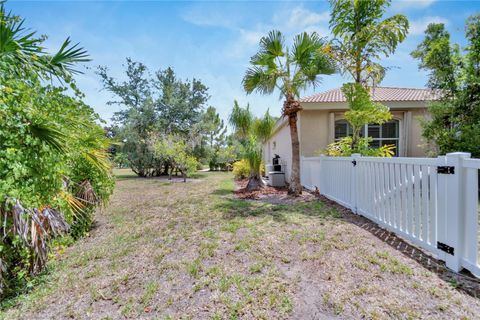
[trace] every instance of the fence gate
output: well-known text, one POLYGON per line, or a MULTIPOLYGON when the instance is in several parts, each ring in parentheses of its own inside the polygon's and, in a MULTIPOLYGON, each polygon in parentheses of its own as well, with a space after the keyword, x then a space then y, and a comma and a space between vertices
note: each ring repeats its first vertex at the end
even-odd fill
POLYGON ((471 156, 466 153, 453 153, 437 158, 385 158, 353 156, 349 157, 320 157, 302 158, 301 173, 302 183, 305 187, 313 189, 318 187, 321 194, 363 216, 434 254, 440 259, 445 261, 448 267, 457 272, 463 267, 468 268, 473 273, 480 277, 480 269, 478 265, 478 170, 480 166, 480 159, 467 159, 471 156))

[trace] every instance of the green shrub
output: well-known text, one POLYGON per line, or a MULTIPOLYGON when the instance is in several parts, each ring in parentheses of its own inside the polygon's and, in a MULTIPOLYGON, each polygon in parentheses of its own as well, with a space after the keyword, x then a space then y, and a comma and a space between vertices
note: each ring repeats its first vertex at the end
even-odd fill
POLYGON ((250 168, 248 162, 245 160, 241 160, 233 163, 233 173, 235 178, 238 179, 244 179, 248 177, 249 177, 250 172, 250 168))
MULTIPOLYGON (((250 167, 248 163, 245 159, 243 159, 233 163, 233 172, 235 179, 244 179, 249 177, 250 175, 250 167)), ((260 167, 260 174, 263 175, 265 174, 265 166, 262 160, 260 167)))
POLYGON ((352 149, 352 137, 345 137, 340 140, 336 142, 329 144, 324 151, 317 151, 316 154, 319 155, 324 154, 328 156, 340 157, 343 156, 345 157, 350 156, 355 153, 359 153, 363 156, 382 157, 391 157, 394 155, 395 145, 385 145, 378 148, 373 148, 370 146, 371 138, 359 138, 355 149, 352 149))

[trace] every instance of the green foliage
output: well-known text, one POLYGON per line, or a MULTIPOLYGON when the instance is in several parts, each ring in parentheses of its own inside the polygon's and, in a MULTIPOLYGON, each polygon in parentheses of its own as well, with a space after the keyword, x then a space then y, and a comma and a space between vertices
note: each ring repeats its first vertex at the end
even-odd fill
POLYGON ((394 155, 395 145, 384 145, 379 148, 372 148, 370 144, 372 140, 371 138, 360 138, 355 149, 352 149, 352 137, 345 137, 340 140, 336 142, 332 143, 328 145, 325 151, 315 152, 318 154, 324 154, 328 156, 341 157, 339 156, 345 157, 350 156, 355 153, 361 154, 362 156, 383 157, 391 157, 394 155))
POLYGON ((330 27, 335 38, 327 50, 339 64, 343 72, 350 74, 356 83, 361 83, 366 86, 373 86, 381 81, 385 74, 385 68, 377 61, 394 53, 398 44, 404 41, 408 32, 409 24, 407 18, 403 15, 395 15, 383 20, 383 16, 390 5, 390 0, 372 0, 368 1, 358 0, 330 0, 332 9, 330 23, 330 27))
POLYGON ((214 107, 210 105, 201 116, 199 126, 201 130, 200 144, 205 153, 200 155, 194 151, 194 154, 200 158, 205 158, 208 162, 211 171, 219 169, 225 170, 231 164, 233 160, 228 160, 228 153, 226 143, 226 134, 227 128, 214 107))
POLYGON ((171 136, 167 136, 163 137, 158 137, 153 144, 154 152, 156 157, 168 162, 170 165, 170 178, 173 170, 179 170, 185 180, 186 178, 196 172, 198 164, 197 159, 192 155, 188 145, 182 140, 177 137, 171 136))
POLYGON ((305 32, 295 36, 292 49, 287 48, 283 34, 280 31, 274 30, 260 40, 260 49, 250 60, 252 67, 248 68, 243 79, 243 85, 246 92, 249 93, 256 91, 263 94, 271 94, 276 88, 280 91, 283 98, 290 96, 298 98, 302 90, 306 89, 309 85, 316 86, 319 82, 319 75, 324 74, 333 74, 335 71, 335 67, 329 56, 322 50, 325 45, 325 41, 315 32, 309 34, 305 32))
POLYGON ((460 54, 459 46, 450 44, 450 35, 443 24, 430 24, 425 31, 425 38, 412 53, 412 57, 419 59, 419 68, 429 71, 429 78, 428 85, 441 100, 430 103, 429 108, 431 119, 423 122, 423 135, 429 143, 428 148, 431 155, 435 155, 458 151, 469 152, 475 157, 480 157, 480 15, 474 15, 466 21, 466 34, 467 44, 464 55, 460 54))
POLYGON ((369 91, 360 84, 358 83, 349 83, 343 85, 342 89, 350 109, 345 114, 345 118, 350 124, 352 128, 351 149, 354 150, 358 148, 361 142, 360 135, 361 131, 366 124, 382 124, 387 121, 391 120, 392 116, 388 108, 380 103, 372 102, 370 98, 369 91))
POLYGON ((362 145, 367 141, 360 138, 360 133, 363 127, 370 123, 381 124, 393 118, 388 108, 382 104, 371 101, 369 90, 375 90, 375 85, 381 82, 384 77, 386 69, 377 61, 394 53, 398 44, 404 41, 408 31, 409 24, 407 18, 402 15, 396 15, 383 19, 385 13, 390 4, 390 0, 376 0, 368 1, 330 0, 332 8, 330 23, 330 27, 335 38, 326 50, 339 64, 343 73, 348 73, 353 79, 355 83, 348 83, 341 87, 350 109, 345 114, 346 120, 350 123, 353 132, 350 149, 352 150, 362 149, 362 145))
POLYGON ((425 31, 425 38, 411 54, 412 57, 419 60, 419 68, 430 72, 428 86, 433 89, 439 89, 445 96, 453 96, 457 90, 457 82, 460 72, 460 67, 461 57, 458 45, 452 46, 450 42, 450 34, 445 29, 444 23, 433 23, 428 25, 425 31))
POLYGON ((71 47, 68 38, 57 53, 53 55, 47 54, 41 45, 45 38, 34 38, 34 32, 26 32, 21 18, 6 13, 2 2, 0 10, 0 118, 2 122, 0 132, 0 231, 3 235, 0 244, 0 296, 12 295, 16 289, 24 290, 30 287, 33 277, 42 271, 46 264, 52 239, 69 231, 69 237, 76 238, 85 234, 90 228, 95 208, 107 202, 114 185, 107 153, 110 142, 106 137, 97 114, 80 100, 84 96, 77 90, 71 77, 76 63, 86 61, 86 52, 76 46, 71 47), (54 85, 53 78, 59 79, 61 84, 68 82, 70 87, 54 85))
POLYGON ((190 81, 178 79, 172 69, 160 70, 155 73, 155 77, 150 77, 147 67, 142 63, 127 58, 125 74, 128 78, 124 81, 119 81, 109 76, 107 67, 98 67, 98 73, 103 83, 104 88, 114 94, 119 99, 108 104, 118 104, 124 109, 116 113, 113 120, 118 124, 116 135, 117 139, 122 142, 119 151, 127 155, 130 166, 135 173, 143 177, 160 175, 169 169, 170 164, 163 159, 157 157, 151 142, 152 135, 174 135, 183 139, 201 154, 203 134, 201 123, 203 116, 203 109, 209 97, 208 88, 196 79, 190 81))
MULTIPOLYGON (((244 179, 249 178, 251 170, 248 161, 244 159, 243 159, 233 163, 233 173, 235 178, 238 179, 244 179)), ((261 162, 260 167, 260 174, 264 174, 264 166, 263 162, 261 162)))
POLYGON ((243 159, 233 163, 233 173, 235 178, 238 179, 244 179, 250 176, 250 167, 247 161, 248 160, 243 159))
MULTIPOLYGON (((263 185, 260 175, 261 175, 262 149, 262 143, 268 140, 272 133, 275 123, 274 119, 272 118, 267 110, 263 117, 259 119, 254 117, 251 113, 248 106, 244 108, 239 107, 238 103, 235 101, 233 109, 229 119, 235 130, 234 135, 241 138, 241 155, 243 160, 248 164, 250 181, 249 182, 249 186, 252 182, 252 189, 263 185)), ((236 170, 243 176, 243 167, 242 169, 238 163, 237 167, 240 167, 236 170)), ((234 165, 234 174, 235 172, 235 163, 234 165)))
POLYGON ((46 40, 45 36, 36 36, 36 32, 28 30, 24 25, 25 20, 19 16, 6 12, 4 1, 0 2, 0 69, 4 72, 8 72, 19 77, 28 76, 34 73, 38 76, 47 79, 56 78, 69 82, 72 74, 80 72, 73 67, 78 63, 89 61, 87 52, 76 44, 72 46, 69 37, 64 41, 58 51, 53 54, 49 54, 41 44, 46 40))

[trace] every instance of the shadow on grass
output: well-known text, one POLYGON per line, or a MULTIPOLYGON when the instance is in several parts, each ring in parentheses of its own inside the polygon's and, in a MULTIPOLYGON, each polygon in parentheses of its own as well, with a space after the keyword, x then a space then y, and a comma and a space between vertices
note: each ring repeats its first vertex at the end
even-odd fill
MULTIPOLYGON (((216 207, 223 212, 223 218, 228 220, 238 218, 254 217, 271 216, 275 221, 284 222, 289 222, 288 215, 297 214, 313 217, 317 217, 320 219, 337 219, 341 217, 337 210, 324 205, 322 202, 318 201, 290 204, 276 204, 255 200, 250 200, 238 199, 231 197, 225 197, 222 201, 218 203, 216 207)), ((231 194, 231 190, 223 189, 218 189, 213 192, 213 194, 224 195, 231 194)))
POLYGON ((389 245, 393 248, 409 258, 414 260, 425 268, 434 273, 451 286, 457 290, 476 298, 480 298, 480 279, 478 279, 467 271, 463 271, 460 273, 456 273, 448 269, 443 261, 438 260, 434 258, 427 252, 411 244, 394 233, 382 228, 377 224, 362 216, 354 214, 352 211, 322 196, 321 200, 329 207, 341 212, 344 220, 357 226, 369 232, 376 237, 389 245))
POLYGON ((375 223, 364 217, 357 215, 338 204, 323 197, 317 201, 305 202, 301 202, 290 204, 274 204, 256 200, 251 200, 237 199, 232 196, 228 198, 227 194, 232 194, 232 190, 228 188, 221 188, 214 191, 213 194, 224 196, 216 207, 223 212, 223 218, 227 220, 240 218, 270 216, 276 221, 289 223, 288 215, 295 214, 300 214, 321 219, 340 220, 353 224, 369 232, 373 235, 404 255, 420 264, 426 269, 434 273, 440 278, 449 284, 452 288, 476 298, 480 298, 480 279, 478 279, 468 272, 455 273, 446 268, 445 263, 432 257, 429 253, 411 244, 393 233, 382 228, 375 223))

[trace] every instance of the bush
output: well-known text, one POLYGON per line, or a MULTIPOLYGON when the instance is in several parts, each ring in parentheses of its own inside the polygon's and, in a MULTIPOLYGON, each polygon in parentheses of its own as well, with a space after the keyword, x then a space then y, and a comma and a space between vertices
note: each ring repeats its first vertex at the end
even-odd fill
POLYGON ((250 168, 247 161, 245 160, 241 160, 233 163, 233 173, 235 178, 238 179, 244 179, 250 176, 250 168))
POLYGON ((346 156, 344 157, 350 156, 355 153, 359 153, 363 156, 384 157, 391 157, 394 155, 395 145, 385 145, 379 148, 374 148, 370 147, 371 138, 360 138, 355 149, 351 149, 352 141, 352 137, 345 137, 338 141, 333 143, 329 144, 324 152, 315 152, 318 154, 324 154, 328 156, 336 156, 334 157, 346 156))
MULTIPOLYGON (((233 172, 235 179, 244 179, 249 177, 250 175, 250 168, 248 162, 244 159, 243 159, 233 163, 233 172)), ((263 175, 265 174, 265 166, 262 160, 260 167, 260 174, 263 175)))

